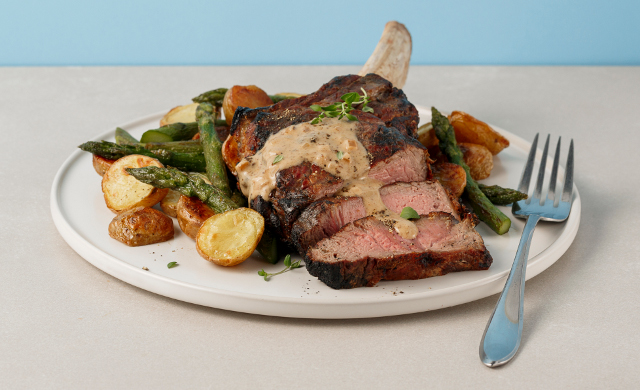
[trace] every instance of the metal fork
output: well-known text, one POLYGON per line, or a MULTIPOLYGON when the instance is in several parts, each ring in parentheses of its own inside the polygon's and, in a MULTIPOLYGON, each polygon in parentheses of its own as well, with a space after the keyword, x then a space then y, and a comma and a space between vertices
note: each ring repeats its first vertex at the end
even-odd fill
MULTIPOLYGON (((560 154, 560 138, 557 144, 549 185, 548 194, 545 199, 541 197, 549 145, 549 136, 547 136, 539 169, 537 181, 533 195, 526 199, 513 204, 512 212, 515 217, 527 219, 511 270, 493 313, 488 322, 479 347, 480 359, 487 367, 497 367, 510 361, 515 355, 520 345, 523 323, 523 309, 525 278, 527 260, 534 229, 538 221, 562 222, 566 220, 570 213, 572 201, 574 157, 573 139, 571 141, 566 166, 564 184, 560 200, 556 194, 556 185, 560 154)), ((536 134, 527 159, 518 190, 527 193, 531 179, 538 142, 538 134, 536 134)))

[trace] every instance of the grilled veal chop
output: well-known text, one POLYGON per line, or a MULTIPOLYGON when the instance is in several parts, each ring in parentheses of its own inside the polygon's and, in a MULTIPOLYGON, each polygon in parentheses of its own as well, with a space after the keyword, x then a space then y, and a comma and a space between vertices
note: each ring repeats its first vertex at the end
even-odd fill
POLYGON ((463 212, 455 199, 451 199, 437 181, 432 180, 427 150, 416 140, 416 130, 419 120, 417 111, 402 92, 377 75, 370 74, 363 77, 353 75, 337 77, 312 94, 258 109, 239 108, 235 113, 228 138, 223 148, 223 156, 230 169, 237 175, 240 188, 249 199, 250 205, 264 216, 268 227, 284 241, 297 249, 304 256, 309 272, 335 289, 375 285, 380 280, 414 279, 444 274, 451 271, 488 268, 492 259, 474 228, 476 219, 463 212), (308 107, 314 104, 325 106, 339 101, 341 96, 349 92, 361 92, 362 87, 371 98, 372 114, 356 110, 351 112, 359 121, 326 119, 319 125, 308 124, 318 114, 308 107), (410 206, 424 216, 414 223, 400 217, 399 212, 406 206, 410 206), (341 243, 352 242, 346 254, 341 243))

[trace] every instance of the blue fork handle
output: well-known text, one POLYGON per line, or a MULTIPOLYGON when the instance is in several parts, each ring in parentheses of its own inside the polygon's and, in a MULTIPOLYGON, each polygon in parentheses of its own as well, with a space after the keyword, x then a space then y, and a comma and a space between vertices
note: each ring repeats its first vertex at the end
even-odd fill
POLYGON ((515 259, 503 290, 492 315, 489 320, 481 341, 479 351, 481 360, 487 367, 496 367, 504 364, 511 360, 516 353, 520 345, 523 323, 523 310, 525 278, 527 261, 532 238, 535 227, 541 216, 531 215, 527 219, 516 254, 515 259))

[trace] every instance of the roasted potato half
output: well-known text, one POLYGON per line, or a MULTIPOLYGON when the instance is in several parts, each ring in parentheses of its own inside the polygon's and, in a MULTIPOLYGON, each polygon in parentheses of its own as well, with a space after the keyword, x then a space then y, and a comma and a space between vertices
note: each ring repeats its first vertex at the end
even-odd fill
POLYGON ((509 141, 497 132, 487 124, 466 113, 459 111, 453 111, 449 117, 449 120, 455 131, 456 139, 457 143, 471 143, 485 146, 493 155, 497 154, 503 149, 509 146, 509 141))
POLYGON ((439 141, 435 134, 435 131, 432 126, 431 122, 427 123, 427 124, 420 126, 417 130, 418 139, 421 144, 427 148, 430 148, 439 145, 439 141))
POLYGON ((242 107, 255 108, 273 105, 272 100, 265 91, 254 85, 244 86, 240 86, 236 85, 229 89, 226 93, 223 100, 223 109, 226 121, 230 126, 236 109, 240 106, 242 107))
POLYGON ((463 158, 465 162, 469 167, 471 176, 474 180, 481 180, 489 177, 493 166, 493 156, 487 148, 481 145, 466 143, 459 143, 458 146, 463 154, 463 158))
POLYGON ((157 159, 140 155, 129 155, 119 159, 114 162, 104 175, 102 181, 102 190, 107 207, 114 212, 117 213, 140 206, 146 206, 150 207, 161 201, 167 193, 169 189, 159 189, 147 184, 141 182, 126 172, 124 168, 137 168, 149 166, 164 167, 157 159))
POLYGON ((453 163, 443 162, 431 166, 431 169, 434 176, 442 185, 446 189, 455 197, 458 198, 462 195, 466 186, 466 173, 463 167, 453 163))
POLYGON ((177 205, 179 200, 182 195, 178 192, 170 189, 165 197, 161 200, 160 205, 165 214, 176 219, 177 215, 177 205))
POLYGON ((172 220, 167 216, 158 210, 148 207, 141 207, 143 206, 127 210, 117 215, 110 223, 108 230, 111 237, 129 246, 139 246, 157 243, 166 241, 174 237, 174 229, 172 220))
POLYGON ((199 103, 193 103, 188 105, 178 106, 170 110, 160 121, 160 126, 165 126, 169 124, 176 123, 186 123, 195 122, 196 118, 195 113, 199 103))
POLYGON ((197 198, 188 197, 181 195, 176 206, 176 212, 179 225, 181 229, 186 235, 195 240, 199 229, 206 220, 216 214, 213 210, 197 198))
POLYGON ((116 160, 107 159, 100 156, 94 154, 92 160, 93 166, 96 172, 101 176, 103 176, 110 167, 116 160))
POLYGON ((199 254, 207 260, 222 266, 232 266, 240 263, 247 259, 255 250, 264 232, 264 218, 257 212, 248 208, 239 208, 221 214, 217 214, 207 219, 198 232, 196 239, 196 247, 199 254))

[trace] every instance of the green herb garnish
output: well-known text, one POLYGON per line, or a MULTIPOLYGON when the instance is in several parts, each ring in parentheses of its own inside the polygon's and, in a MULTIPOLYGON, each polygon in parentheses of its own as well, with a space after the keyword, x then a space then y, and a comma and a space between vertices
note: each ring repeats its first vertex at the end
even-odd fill
POLYGON ((343 152, 342 151, 338 151, 337 154, 338 161, 339 160, 341 160, 343 156, 343 152))
POLYGON ((179 265, 178 263, 174 261, 175 262, 171 262, 167 264, 167 267, 170 268, 168 269, 173 268, 179 265))
POLYGON ((283 155, 277 155, 274 160, 272 164, 273 165, 274 165, 279 162, 282 161, 283 157, 283 155))
POLYGON ((279 272, 275 273, 268 273, 263 270, 258 271, 258 274, 263 277, 265 281, 267 281, 273 276, 278 275, 296 268, 299 268, 303 266, 300 264, 301 260, 299 260, 293 263, 291 261, 291 257, 288 253, 284 260, 285 269, 279 272))
POLYGON ((312 120, 310 124, 317 124, 321 122, 323 118, 328 117, 332 118, 337 117, 341 119, 345 117, 352 121, 359 121, 355 116, 349 113, 354 109, 354 105, 362 104, 361 111, 372 113, 375 111, 366 105, 370 102, 370 98, 362 87, 361 89, 364 95, 360 95, 356 92, 347 93, 341 96, 342 102, 337 102, 328 106, 311 105, 310 108, 315 111, 320 112, 320 115, 312 120))
POLYGON ((408 207, 404 207, 399 216, 405 219, 419 219, 420 217, 418 213, 412 208, 407 206, 408 207))

